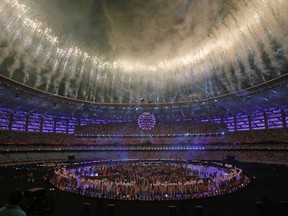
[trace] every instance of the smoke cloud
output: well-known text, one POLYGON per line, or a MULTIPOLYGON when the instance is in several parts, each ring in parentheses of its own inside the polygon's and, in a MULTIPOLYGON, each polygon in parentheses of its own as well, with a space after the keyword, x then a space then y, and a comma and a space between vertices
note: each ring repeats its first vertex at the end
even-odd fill
POLYGON ((35 88, 64 96, 97 102, 114 103, 136 103, 145 97, 145 101, 154 103, 191 101, 223 95, 261 84, 286 73, 288 65, 287 55, 288 27, 286 17, 288 5, 280 0, 271 1, 205 0, 145 0, 124 1, 120 0, 83 1, 75 0, 22 0, 2 0, 0 4, 0 68, 2 74, 35 88))

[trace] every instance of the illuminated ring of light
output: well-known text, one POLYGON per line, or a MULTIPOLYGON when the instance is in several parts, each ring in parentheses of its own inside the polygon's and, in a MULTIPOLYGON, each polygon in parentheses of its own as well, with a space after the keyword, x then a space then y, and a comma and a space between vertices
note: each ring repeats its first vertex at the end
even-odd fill
POLYGON ((143 130, 149 130, 153 129, 156 123, 156 119, 154 115, 149 113, 150 112, 145 112, 139 116, 138 119, 138 126, 143 130))

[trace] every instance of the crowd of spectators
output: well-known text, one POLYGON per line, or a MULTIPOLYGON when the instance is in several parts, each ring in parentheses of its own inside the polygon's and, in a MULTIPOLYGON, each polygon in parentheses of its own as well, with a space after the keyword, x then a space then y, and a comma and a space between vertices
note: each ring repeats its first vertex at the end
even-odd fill
MULTIPOLYGON (((75 145, 79 144, 86 145, 86 144, 93 145, 111 145, 109 144, 121 145, 126 144, 131 145, 147 143, 156 144, 208 144, 226 143, 243 144, 251 144, 269 142, 287 143, 288 137, 287 129, 254 130, 250 131, 226 132, 217 133, 213 128, 215 133, 207 133, 208 129, 203 129, 201 133, 196 133, 195 131, 192 133, 187 133, 188 129, 182 130, 182 129, 191 127, 190 132, 197 126, 190 126, 183 124, 182 127, 181 131, 175 129, 174 133, 169 134, 167 131, 163 133, 153 131, 156 127, 151 131, 142 132, 138 126, 132 127, 135 131, 138 130, 142 133, 134 136, 132 132, 126 131, 126 128, 117 126, 117 123, 113 123, 102 127, 105 127, 106 133, 103 132, 102 135, 97 135, 95 132, 93 136, 91 131, 91 135, 85 136, 81 136, 70 134, 31 132, 22 132, 0 130, 0 144, 14 144, 12 145, 20 144, 59 145, 75 145), (125 131, 125 137, 123 133, 117 133, 113 128, 109 129, 111 125, 116 125, 120 131, 121 130, 125 131)), ((94 127, 86 126, 91 129, 94 127)))
POLYGON ((4 153, 23 152, 48 152, 71 151, 193 151, 198 150, 225 151, 229 151, 233 150, 238 151, 259 151, 282 151, 288 150, 288 143, 283 143, 269 142, 267 143, 258 143, 252 144, 248 143, 244 144, 226 143, 202 144, 181 143, 175 144, 163 144, 147 143, 137 144, 133 143, 129 144, 120 144, 122 143, 111 144, 107 143, 107 145, 79 144, 72 145, 70 144, 66 145, 64 144, 32 144, 28 145, 22 144, 4 144, 0 145, 0 152, 4 153))
POLYGON ((241 144, 242 143, 251 143, 251 144, 267 142, 279 142, 283 143, 288 142, 288 129, 271 129, 267 130, 258 130, 242 131, 227 133, 225 137, 226 142, 231 143, 241 144))
POLYGON ((99 124, 82 126, 76 126, 75 131, 76 136, 102 136, 107 137, 116 136, 120 137, 141 136, 139 137, 152 136, 159 137, 166 136, 170 137, 171 136, 184 136, 188 134, 214 134, 221 133, 227 130, 227 125, 223 124, 207 122, 185 121, 180 122, 157 122, 154 128, 150 130, 142 130, 137 124, 137 122, 132 122, 99 124))
POLYGON ((233 132, 218 136, 208 136, 176 137, 172 138, 168 137, 114 138, 86 138, 78 139, 73 136, 75 135, 59 134, 39 133, 18 132, 10 131, 0 131, 0 164, 46 161, 49 160, 56 160, 60 161, 67 160, 68 155, 76 155, 76 159, 111 158, 111 159, 118 158, 168 158, 183 159, 212 160, 224 160, 230 155, 234 155, 237 160, 248 162, 280 163, 288 164, 287 150, 288 148, 288 136, 287 129, 273 129, 273 130, 233 132))
POLYGON ((86 137, 76 138, 76 143, 83 144, 83 145, 88 144, 97 145, 124 144, 133 145, 137 143, 140 144, 146 143, 159 144, 165 145, 166 144, 192 144, 190 143, 199 144, 211 144, 215 143, 224 142, 223 136, 219 135, 210 135, 199 134, 195 135, 187 136, 188 135, 173 137, 151 137, 147 136, 141 137, 92 137, 86 137))
POLYGON ((195 160, 199 161, 204 160, 226 160, 228 156, 234 156, 236 160, 243 162, 269 163, 282 164, 288 164, 287 150, 283 151, 265 150, 226 150, 208 150, 204 149, 192 150, 183 150, 175 148, 174 150, 167 150, 151 149, 135 151, 124 150, 80 151, 69 151, 33 152, 8 152, 0 154, 0 164, 4 165, 14 163, 18 164, 42 162, 47 161, 69 161, 69 156, 73 156, 75 160, 79 161, 82 160, 107 159, 131 159, 135 158, 144 159, 165 159, 169 158, 174 159, 180 159, 195 160))
POLYGON ((32 132, 14 131, 10 131, 0 130, 0 135, 1 139, 0 140, 0 144, 54 144, 56 145, 65 143, 65 144, 69 143, 72 144, 75 142, 74 135, 68 134, 61 134, 55 133, 51 134, 51 133, 32 132))

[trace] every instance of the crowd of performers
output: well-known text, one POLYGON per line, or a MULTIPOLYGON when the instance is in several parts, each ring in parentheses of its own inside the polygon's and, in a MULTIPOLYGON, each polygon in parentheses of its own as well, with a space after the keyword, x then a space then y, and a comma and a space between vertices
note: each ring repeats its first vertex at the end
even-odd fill
POLYGON ((250 180, 247 176, 243 174, 242 170, 227 164, 223 165, 218 163, 210 164, 204 163, 200 164, 182 163, 170 162, 170 163, 158 161, 156 162, 148 161, 144 162, 138 161, 131 161, 127 162, 119 161, 112 163, 92 164, 88 166, 68 167, 63 166, 56 169, 51 179, 51 183, 60 189, 88 196, 111 199, 146 200, 189 199, 213 196, 230 193, 238 190, 248 184, 250 180))

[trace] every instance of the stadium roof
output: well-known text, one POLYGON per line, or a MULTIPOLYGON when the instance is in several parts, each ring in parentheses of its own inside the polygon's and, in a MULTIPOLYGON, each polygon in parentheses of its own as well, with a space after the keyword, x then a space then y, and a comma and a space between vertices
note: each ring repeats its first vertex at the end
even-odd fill
POLYGON ((128 105, 124 104, 106 104, 72 99, 49 93, 40 91, 30 87, 23 85, 0 75, 0 107, 14 110, 18 110, 30 113, 38 113, 44 115, 48 115, 74 117, 83 117, 92 118, 109 114, 110 117, 125 115, 131 116, 136 115, 144 111, 150 111, 154 113, 165 113, 165 115, 169 115, 173 113, 177 113, 183 117, 198 117, 217 116, 228 115, 238 113, 253 113, 257 110, 263 110, 274 106, 284 110, 287 110, 288 78, 286 75, 252 89, 240 91, 236 94, 235 93, 221 97, 202 100, 192 101, 188 103, 175 103, 167 104, 167 103, 155 105, 156 104, 137 103, 128 105))

